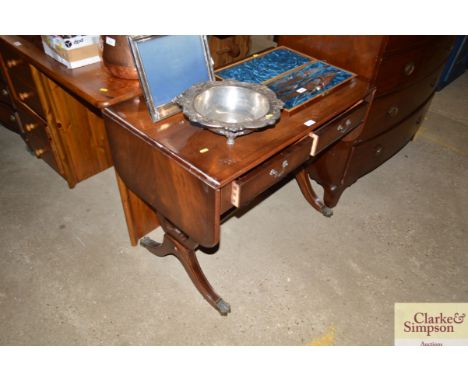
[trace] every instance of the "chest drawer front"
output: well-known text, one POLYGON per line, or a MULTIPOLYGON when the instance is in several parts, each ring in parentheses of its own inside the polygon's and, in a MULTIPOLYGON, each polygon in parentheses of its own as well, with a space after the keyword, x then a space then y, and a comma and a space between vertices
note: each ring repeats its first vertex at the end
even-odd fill
POLYGON ((58 172, 62 174, 62 172, 57 163, 47 131, 47 126, 43 121, 26 110, 20 109, 19 113, 25 140, 28 145, 36 157, 42 159, 58 172))
POLYGON ((385 94, 402 87, 409 86, 410 84, 428 76, 444 63, 448 56, 452 45, 452 38, 445 36, 436 39, 432 42, 411 50, 408 50, 398 54, 383 58, 376 80, 377 90, 376 96, 385 94))
POLYGON ((19 133, 19 128, 17 115, 13 109, 13 108, 7 105, 0 103, 0 124, 6 127, 15 132, 19 133))
POLYGON ((29 65, 25 58, 20 54, 7 47, 2 44, 1 46, 4 63, 9 77, 12 82, 15 88, 18 84, 23 83, 32 86, 34 82, 31 73, 29 65))
POLYGON ((386 55, 398 52, 398 51, 405 50, 411 48, 416 48, 419 46, 424 45, 429 43, 433 40, 437 38, 437 36, 429 35, 392 35, 394 36, 389 36, 387 44, 385 48, 385 53, 386 55))
POLYGON ((231 194, 231 204, 237 207, 244 205, 263 192, 278 182, 310 158, 309 154, 312 141, 311 137, 306 138, 295 144, 287 148, 269 160, 252 170, 232 183, 231 194))
POLYGON ((351 184, 358 178, 375 169, 391 157, 408 143, 417 131, 422 122, 430 104, 430 99, 414 113, 395 127, 371 140, 355 146, 351 154, 350 164, 346 176, 346 183, 351 184))
POLYGON ((375 99, 371 107, 364 129, 359 137, 359 141, 364 141, 380 134, 407 117, 426 101, 432 95, 435 90, 441 69, 414 85, 397 92, 375 99))
POLYGON ((348 112, 343 116, 340 116, 334 120, 314 131, 310 134, 312 141, 310 155, 315 156, 329 146, 347 134, 362 123, 366 114, 369 105, 367 102, 363 102, 352 110, 348 112))
POLYGON ((32 109, 34 112, 43 117, 46 117, 42 107, 37 91, 34 87, 30 86, 21 83, 16 86, 16 96, 17 100, 21 102, 25 105, 32 109))
POLYGON ((5 83, 1 82, 0 83, 0 101, 5 104, 7 105, 11 105, 12 104, 9 91, 7 86, 5 83))

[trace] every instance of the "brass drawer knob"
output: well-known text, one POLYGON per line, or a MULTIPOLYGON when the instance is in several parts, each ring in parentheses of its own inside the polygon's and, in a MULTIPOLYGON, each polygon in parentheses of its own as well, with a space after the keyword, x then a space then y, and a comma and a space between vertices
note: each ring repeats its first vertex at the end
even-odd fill
POLYGON ((269 175, 275 178, 279 178, 285 173, 285 169, 289 166, 289 164, 287 160, 284 160, 282 163, 282 167, 281 171, 279 171, 275 169, 271 169, 269 173, 269 175))
POLYGON ((350 126, 352 125, 352 121, 349 119, 347 119, 344 124, 346 126, 344 126, 341 124, 340 123, 337 127, 337 131, 341 133, 345 133, 350 126))
POLYGON ((388 115, 393 118, 394 117, 399 113, 399 109, 398 106, 394 105, 395 106, 391 106, 387 112, 388 115))
POLYGON ((380 145, 379 145, 375 147, 375 153, 377 156, 380 155, 383 151, 383 147, 380 145))
POLYGON ((9 93, 7 89, 3 88, 2 88, 1 92, 2 96, 6 96, 4 97, 8 96, 9 93))
POLYGON ((25 125, 25 129, 27 132, 31 132, 33 130, 38 127, 38 124, 36 123, 29 123, 25 125))
POLYGON ((16 120, 16 116, 13 114, 11 114, 9 119, 10 119, 11 122, 15 122, 16 120))
POLYGON ((34 152, 37 158, 41 158, 41 157, 45 152, 47 150, 43 149, 36 149, 34 152))
POLYGON ((8 68, 12 68, 19 65, 21 62, 21 60, 17 59, 10 59, 9 61, 8 59, 6 63, 8 68))
POLYGON ((403 71, 406 76, 408 76, 412 75, 415 70, 415 64, 414 62, 410 62, 406 64, 403 71))
POLYGON ((31 92, 20 92, 18 95, 21 101, 24 101, 31 97, 34 94, 31 92))

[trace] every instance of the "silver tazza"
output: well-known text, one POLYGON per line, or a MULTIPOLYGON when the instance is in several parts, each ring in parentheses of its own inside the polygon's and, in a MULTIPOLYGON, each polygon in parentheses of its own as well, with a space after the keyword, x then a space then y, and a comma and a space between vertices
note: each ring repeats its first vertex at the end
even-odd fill
POLYGON ((209 81, 194 85, 173 100, 182 107, 183 112, 189 120, 204 126, 216 133, 224 135, 228 138, 228 144, 233 144, 235 137, 247 134, 275 123, 280 116, 280 112, 283 106, 283 102, 277 98, 275 93, 264 85, 230 80, 223 81, 209 81))

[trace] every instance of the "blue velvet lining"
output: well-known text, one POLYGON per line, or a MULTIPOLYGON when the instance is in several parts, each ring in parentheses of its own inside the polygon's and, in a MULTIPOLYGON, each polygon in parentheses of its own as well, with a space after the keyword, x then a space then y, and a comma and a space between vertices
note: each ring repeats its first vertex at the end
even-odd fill
POLYGON ((241 63, 237 65, 227 68, 216 73, 220 78, 245 82, 258 83, 262 83, 271 79, 283 73, 298 67, 312 60, 288 49, 281 48, 272 51, 266 54, 241 63))
POLYGON ((353 74, 337 67, 331 66, 321 61, 316 61, 304 67, 266 85, 274 91, 277 95, 285 104, 285 109, 290 109, 294 108, 341 83, 353 76, 353 74), (326 84, 319 90, 315 89, 316 85, 322 85, 323 79, 326 84), (301 88, 306 90, 300 93, 296 91, 301 88))

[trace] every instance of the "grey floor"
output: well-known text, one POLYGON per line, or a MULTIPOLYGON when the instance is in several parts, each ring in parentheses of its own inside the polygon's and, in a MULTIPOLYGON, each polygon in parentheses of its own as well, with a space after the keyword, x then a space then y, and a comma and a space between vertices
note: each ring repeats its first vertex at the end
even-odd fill
MULTIPOLYGON (((437 95, 416 139, 383 166, 360 180, 344 194, 331 219, 326 219, 307 206, 294 182, 289 183, 241 217, 228 220, 222 227, 222 239, 219 251, 213 256, 198 252, 200 262, 215 289, 232 305, 232 314, 222 318, 199 295, 174 257, 157 258, 138 247, 130 247, 113 168, 79 184, 73 190, 43 162, 30 156, 19 137, 0 127, 0 344, 41 345, 143 344, 148 345, 248 345, 255 344, 274 345, 333 344, 340 345, 393 345, 393 310, 395 302, 468 302, 468 72, 437 95)), ((161 239, 161 230, 155 230, 150 236, 161 239)))

